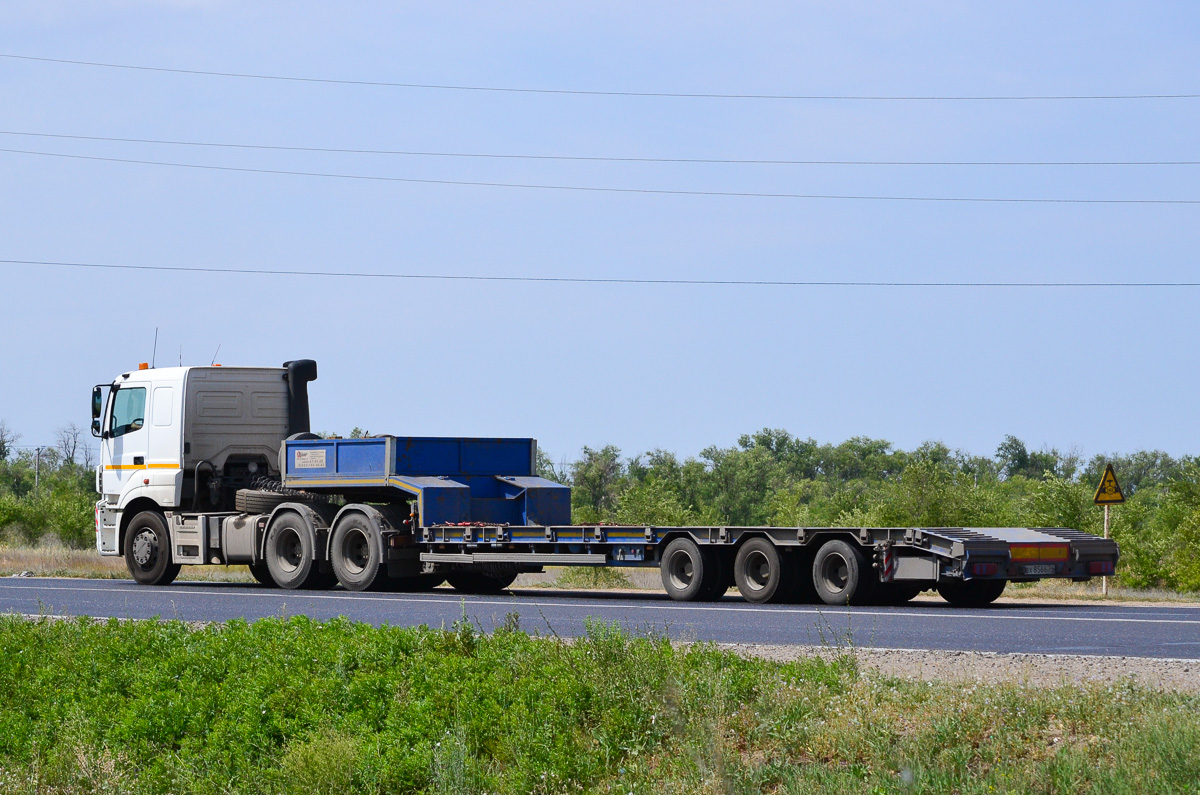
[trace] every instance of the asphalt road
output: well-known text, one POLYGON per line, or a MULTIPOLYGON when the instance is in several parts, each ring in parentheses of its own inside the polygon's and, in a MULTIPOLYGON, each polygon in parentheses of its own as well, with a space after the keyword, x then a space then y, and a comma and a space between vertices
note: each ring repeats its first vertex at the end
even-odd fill
POLYGON ((216 621, 302 614, 322 620, 342 615, 372 624, 449 626, 464 616, 488 632, 516 613, 521 629, 542 634, 579 635, 589 617, 619 622, 632 631, 666 633, 676 639, 740 643, 834 645, 850 640, 857 647, 1043 653, 1200 659, 1200 606, 1153 607, 1130 605, 997 604, 987 609, 968 610, 952 608, 939 601, 918 601, 902 607, 837 608, 800 605, 753 605, 731 595, 716 604, 674 603, 665 596, 641 593, 592 593, 534 589, 496 596, 466 596, 445 588, 422 594, 281 591, 243 584, 179 582, 167 587, 146 587, 127 581, 45 578, 0 578, 0 612, 128 618, 174 618, 190 621, 216 621))

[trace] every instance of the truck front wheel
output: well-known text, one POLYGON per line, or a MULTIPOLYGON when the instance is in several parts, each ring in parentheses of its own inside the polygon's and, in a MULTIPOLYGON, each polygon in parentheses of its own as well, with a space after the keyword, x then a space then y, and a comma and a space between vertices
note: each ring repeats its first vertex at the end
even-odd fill
POLYGON ((829 540, 818 550, 813 563, 813 580, 818 595, 823 602, 830 605, 856 605, 868 603, 874 591, 870 577, 872 572, 861 550, 841 539, 829 540))
POLYGON ((126 528, 124 542, 124 555, 128 569, 134 580, 143 585, 165 585, 171 583, 180 572, 180 565, 171 563, 170 541, 164 517, 156 511, 144 511, 135 515, 126 528))
POLYGON ((383 566, 383 547, 382 540, 369 521, 362 514, 352 513, 343 516, 334 528, 331 547, 331 560, 334 572, 344 587, 353 591, 362 591, 387 578, 381 573, 383 566))

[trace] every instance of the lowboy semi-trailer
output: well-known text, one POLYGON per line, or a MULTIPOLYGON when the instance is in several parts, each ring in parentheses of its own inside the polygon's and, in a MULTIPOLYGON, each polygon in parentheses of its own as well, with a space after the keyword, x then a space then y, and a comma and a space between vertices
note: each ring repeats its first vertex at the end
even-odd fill
POLYGON ((669 527, 571 523, 570 488, 536 475, 536 443, 533 439, 381 436, 361 439, 323 439, 310 432, 308 384, 318 376, 315 361, 298 359, 277 368, 221 367, 138 368, 92 390, 92 432, 102 439, 97 473, 96 544, 100 555, 123 555, 135 581, 152 585, 171 583, 183 565, 246 565, 262 584, 287 588, 426 590, 446 582, 465 593, 497 592, 511 585, 518 574, 553 566, 659 567, 665 592, 679 601, 715 600, 733 586, 749 601, 897 604, 933 588, 954 605, 976 606, 994 602, 1008 582, 1066 577, 1078 581, 1113 573, 1119 552, 1115 542, 1070 529, 865 527, 669 527))

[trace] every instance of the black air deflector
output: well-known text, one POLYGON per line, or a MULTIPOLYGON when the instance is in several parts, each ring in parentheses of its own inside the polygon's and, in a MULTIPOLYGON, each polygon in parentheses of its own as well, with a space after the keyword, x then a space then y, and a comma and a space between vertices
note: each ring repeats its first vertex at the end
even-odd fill
POLYGON ((310 417, 308 391, 307 387, 308 383, 317 379, 317 364, 314 360, 304 359, 285 362, 283 366, 286 370, 284 378, 288 385, 288 435, 310 432, 310 417))

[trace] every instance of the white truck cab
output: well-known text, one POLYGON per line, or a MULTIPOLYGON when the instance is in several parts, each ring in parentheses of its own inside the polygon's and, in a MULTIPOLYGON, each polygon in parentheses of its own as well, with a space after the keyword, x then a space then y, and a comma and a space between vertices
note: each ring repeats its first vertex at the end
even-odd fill
POLYGON ((125 555, 132 572, 138 559, 173 562, 204 562, 202 550, 157 554, 164 538, 154 531, 156 525, 164 525, 174 512, 233 512, 235 491, 250 487, 261 477, 279 477, 279 445, 289 435, 309 432, 307 384, 316 378, 316 363, 301 359, 276 368, 259 368, 214 366, 151 368, 144 364, 92 390, 92 433, 101 439, 100 463, 97 467, 96 546, 101 555, 125 555), (140 533, 138 545, 128 531, 135 520, 152 531, 140 533))

